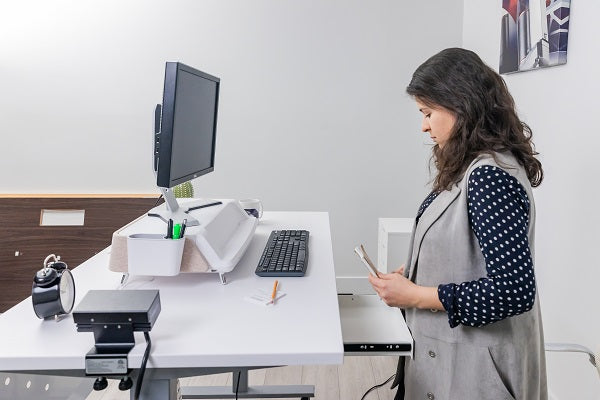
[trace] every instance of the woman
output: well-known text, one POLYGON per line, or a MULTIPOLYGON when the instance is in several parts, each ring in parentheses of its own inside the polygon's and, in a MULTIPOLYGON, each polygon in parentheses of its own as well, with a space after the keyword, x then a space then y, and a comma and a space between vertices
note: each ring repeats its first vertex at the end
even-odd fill
POLYGON ((448 399, 452 400, 511 399, 526 400, 547 399, 546 377, 542 325, 533 267, 533 244, 535 225, 535 208, 531 188, 539 185, 544 177, 541 164, 535 157, 530 128, 517 117, 513 100, 502 78, 490 68, 473 52, 457 48, 443 50, 429 59, 416 70, 407 89, 423 116, 422 128, 435 142, 432 156, 437 170, 432 191, 418 210, 406 267, 380 278, 369 276, 371 284, 386 304, 404 309, 406 320, 414 339, 414 359, 400 359, 394 385, 400 385, 395 399, 448 399))

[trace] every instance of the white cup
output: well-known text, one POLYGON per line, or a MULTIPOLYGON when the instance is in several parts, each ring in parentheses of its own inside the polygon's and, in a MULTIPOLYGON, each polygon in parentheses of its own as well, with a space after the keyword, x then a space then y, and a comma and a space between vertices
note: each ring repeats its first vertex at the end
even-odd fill
POLYGON ((263 214, 263 207, 261 201, 258 199, 242 199, 238 201, 242 207, 248 214, 257 218, 261 218, 263 214))
POLYGON ((130 234, 127 240, 128 272, 131 275, 162 276, 172 276, 179 275, 185 240, 186 239, 166 239, 163 234, 130 234))

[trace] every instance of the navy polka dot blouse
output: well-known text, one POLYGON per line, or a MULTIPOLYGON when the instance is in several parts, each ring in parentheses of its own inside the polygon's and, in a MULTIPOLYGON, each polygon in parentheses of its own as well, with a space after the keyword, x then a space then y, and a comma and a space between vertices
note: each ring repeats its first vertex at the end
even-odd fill
MULTIPOLYGON (((461 324, 469 326, 483 326, 530 310, 534 304, 536 289, 532 258, 528 241, 529 209, 529 200, 525 190, 518 180, 500 168, 487 165, 475 169, 470 176, 468 182, 468 209, 470 225, 477 239, 486 263, 487 276, 470 282, 442 284, 438 286, 438 296, 448 315, 450 327, 455 327, 461 324)), ((417 220, 430 203, 434 200, 438 193, 432 192, 422 204, 417 215, 417 220)))

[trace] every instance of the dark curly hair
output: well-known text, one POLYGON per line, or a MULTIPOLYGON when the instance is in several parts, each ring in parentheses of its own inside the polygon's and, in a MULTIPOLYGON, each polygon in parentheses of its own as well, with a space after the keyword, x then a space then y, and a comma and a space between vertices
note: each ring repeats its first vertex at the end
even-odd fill
POLYGON ((459 48, 448 48, 430 58, 417 68, 406 90, 409 95, 432 108, 443 107, 455 115, 456 123, 448 140, 442 148, 437 145, 433 146, 432 157, 438 172, 433 183, 433 190, 440 191, 450 189, 453 184, 459 182, 470 164, 480 153, 511 152, 525 169, 529 180, 533 188, 539 186, 543 179, 543 171, 532 141, 532 132, 529 126, 518 118, 514 102, 503 79, 480 59, 478 55, 471 51, 459 48))

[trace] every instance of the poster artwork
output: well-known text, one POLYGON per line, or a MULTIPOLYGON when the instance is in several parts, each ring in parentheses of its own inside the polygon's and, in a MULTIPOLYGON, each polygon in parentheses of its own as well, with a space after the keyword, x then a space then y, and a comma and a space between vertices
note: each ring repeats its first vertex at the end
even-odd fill
POLYGON ((570 10, 570 0, 502 0, 502 8, 507 13, 503 15, 501 23, 501 43, 499 72, 503 74, 530 70, 563 64, 567 63, 567 50, 570 10))

